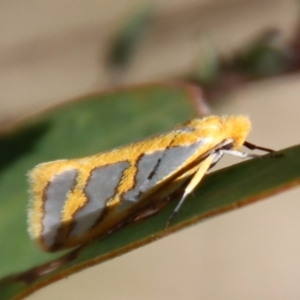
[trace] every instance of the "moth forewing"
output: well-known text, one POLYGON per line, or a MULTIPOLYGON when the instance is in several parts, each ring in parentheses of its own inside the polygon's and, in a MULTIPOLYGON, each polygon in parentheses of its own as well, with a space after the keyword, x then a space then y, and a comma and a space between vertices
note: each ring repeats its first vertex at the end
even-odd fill
POLYGON ((33 239, 44 249, 48 251, 55 251, 70 247, 78 246, 98 237, 103 236, 126 223, 131 217, 150 204, 156 201, 161 201, 183 184, 186 183, 185 191, 175 211, 177 211, 187 195, 197 186, 208 169, 218 161, 224 153, 232 150, 237 151, 241 148, 250 129, 250 123, 247 117, 241 116, 222 117, 211 116, 203 119, 193 119, 168 132, 131 144, 116 149, 80 159, 62 160, 41 164, 35 167, 29 174, 31 190, 31 203, 29 211, 29 231, 33 239))

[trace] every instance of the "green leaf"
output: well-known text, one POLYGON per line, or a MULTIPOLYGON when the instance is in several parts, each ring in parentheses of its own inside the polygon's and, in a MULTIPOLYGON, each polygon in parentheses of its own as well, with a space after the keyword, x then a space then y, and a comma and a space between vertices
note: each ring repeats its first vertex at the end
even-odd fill
POLYGON ((62 158, 74 158, 96 153, 174 126, 192 116, 192 109, 186 100, 195 100, 197 89, 187 85, 157 85, 117 91, 110 93, 87 97, 82 101, 73 102, 36 117, 12 129, 3 136, 0 142, 1 155, 0 168, 0 196, 1 202, 0 235, 1 239, 0 262, 2 275, 17 272, 0 280, 0 299, 21 298, 43 286, 86 267, 109 259, 169 234, 197 221, 252 202, 300 183, 300 146, 284 150, 282 156, 250 160, 219 171, 206 176, 199 186, 194 197, 189 197, 169 228, 165 230, 166 223, 177 201, 173 201, 157 214, 142 222, 137 222, 121 229, 104 239, 95 241, 67 253, 48 254, 38 250, 26 233, 27 184, 25 178, 25 172, 39 162, 62 158))

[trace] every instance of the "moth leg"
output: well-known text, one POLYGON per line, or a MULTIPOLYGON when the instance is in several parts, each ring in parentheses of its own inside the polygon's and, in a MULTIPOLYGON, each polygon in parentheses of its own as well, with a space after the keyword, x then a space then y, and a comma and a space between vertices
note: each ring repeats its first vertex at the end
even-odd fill
POLYGON ((218 154, 217 153, 213 153, 206 158, 200 163, 199 167, 192 177, 190 181, 186 187, 182 196, 179 202, 170 216, 167 222, 166 227, 166 229, 169 225, 175 214, 177 213, 184 202, 188 194, 190 194, 195 188, 199 183, 213 162, 215 158, 218 154))
POLYGON ((242 158, 257 158, 274 157, 280 157, 283 155, 281 154, 273 154, 273 151, 272 153, 267 155, 255 154, 233 150, 222 149, 217 152, 220 152, 224 154, 228 154, 242 158))
POLYGON ((145 209, 137 213, 139 214, 134 215, 133 220, 133 222, 138 222, 138 221, 146 219, 158 213, 164 207, 169 203, 169 195, 164 201, 160 201, 151 205, 145 209))
POLYGON ((259 154, 255 154, 244 152, 239 151, 237 150, 233 150, 221 149, 217 152, 220 152, 224 154, 227 154, 242 158, 252 158, 261 157, 263 156, 259 154))

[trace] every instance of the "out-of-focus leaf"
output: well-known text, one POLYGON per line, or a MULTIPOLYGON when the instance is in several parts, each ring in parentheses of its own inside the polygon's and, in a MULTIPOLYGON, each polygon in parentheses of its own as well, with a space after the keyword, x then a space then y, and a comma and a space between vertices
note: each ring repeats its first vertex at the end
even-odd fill
POLYGON ((242 51, 237 55, 233 62, 234 67, 238 70, 242 72, 251 76, 257 77, 261 77, 274 76, 283 73, 290 69, 291 65, 292 56, 291 49, 287 46, 285 41, 283 41, 279 31, 272 29, 267 31, 262 34, 242 51))
POLYGON ((212 84, 217 81, 220 71, 220 58, 216 48, 215 47, 212 42, 208 37, 202 36, 199 42, 199 51, 195 69, 195 79, 199 81, 203 85, 208 86, 212 84))
POLYGON ((135 52, 138 42, 140 41, 147 31, 151 22, 153 15, 153 7, 149 4, 147 5, 143 4, 129 17, 120 29, 116 35, 112 42, 111 51, 108 58, 108 62, 111 67, 118 69, 124 68, 128 63, 132 57, 135 52))

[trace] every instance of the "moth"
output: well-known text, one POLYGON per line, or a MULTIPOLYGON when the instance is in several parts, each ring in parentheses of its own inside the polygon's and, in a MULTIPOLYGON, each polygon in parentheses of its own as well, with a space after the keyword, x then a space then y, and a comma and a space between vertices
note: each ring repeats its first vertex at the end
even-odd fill
POLYGON ((43 249, 47 251, 55 251, 77 246, 104 235, 116 228, 132 215, 148 206, 153 202, 160 202, 179 188, 184 186, 184 192, 168 222, 169 224, 174 214, 178 211, 188 195, 193 191, 208 170, 225 154, 229 154, 240 157, 256 157, 257 155, 241 152, 240 148, 244 145, 250 149, 258 149, 271 152, 271 149, 256 146, 245 141, 251 127, 249 119, 244 116, 211 116, 203 118, 195 118, 167 132, 153 136, 147 139, 91 156, 77 159, 65 159, 39 164, 28 173, 31 198, 29 209, 29 232, 33 240, 43 249))

